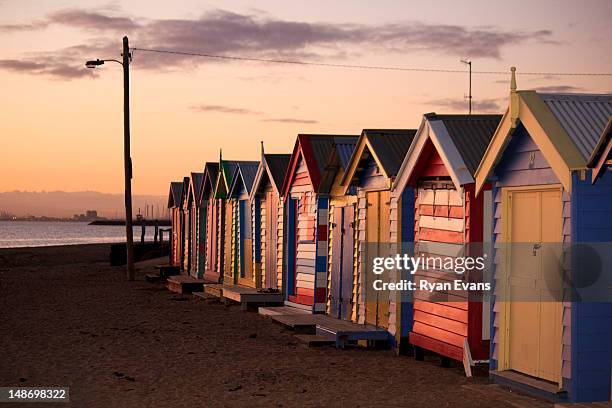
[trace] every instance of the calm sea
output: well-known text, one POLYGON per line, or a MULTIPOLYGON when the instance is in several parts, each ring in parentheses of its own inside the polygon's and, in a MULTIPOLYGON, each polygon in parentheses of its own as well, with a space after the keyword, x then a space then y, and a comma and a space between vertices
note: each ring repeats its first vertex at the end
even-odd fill
MULTIPOLYGON (((33 247, 39 246, 72 245, 96 243, 109 243, 125 241, 125 226, 99 226, 89 225, 85 222, 39 222, 17 221, 0 221, 0 248, 33 247)), ((141 226, 134 227, 134 241, 139 242, 141 235, 141 226)), ((145 239, 153 241, 154 227, 147 227, 145 239)), ((167 241, 167 232, 163 239, 167 241)))

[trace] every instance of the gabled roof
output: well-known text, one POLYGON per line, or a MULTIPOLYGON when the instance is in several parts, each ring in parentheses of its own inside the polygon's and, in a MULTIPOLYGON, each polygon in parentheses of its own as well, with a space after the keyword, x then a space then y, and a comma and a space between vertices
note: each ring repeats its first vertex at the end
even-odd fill
POLYGON ((466 115, 464 114, 440 115, 432 113, 426 115, 430 122, 437 121, 442 122, 450 138, 457 149, 471 176, 473 177, 488 146, 502 118, 502 114, 478 114, 466 115))
POLYGON ((332 155, 338 154, 335 148, 335 144, 340 144, 355 143, 359 137, 355 135, 339 135, 317 134, 298 134, 289 163, 287 174, 283 183, 282 195, 286 197, 289 191, 293 176, 299 162, 300 158, 303 158, 307 169, 309 178, 315 192, 320 193, 322 185, 320 181, 334 176, 329 174, 333 169, 326 170, 327 165, 331 160, 332 155))
POLYGON ((183 180, 181 192, 181 203, 180 207, 183 208, 187 200, 188 196, 187 196, 189 188, 190 180, 190 178, 191 177, 187 176, 183 178, 183 180))
POLYGON ((444 115, 429 113, 424 115, 423 119, 412 144, 403 161, 392 188, 403 190, 418 170, 417 166, 422 155, 426 151, 429 144, 433 145, 443 162, 456 188, 475 182, 474 174, 481 159, 501 119, 502 115, 462 115, 458 114, 444 115))
POLYGON ((267 171, 272 183, 278 192, 282 187, 287 171, 291 155, 289 154, 265 154, 264 158, 266 166, 267 171))
POLYGON ((233 178, 232 183, 230 187, 228 196, 232 197, 236 196, 239 192, 239 188, 243 185, 248 195, 250 195, 252 190, 253 184, 257 170, 259 166, 259 162, 255 161, 237 161, 237 169, 233 178))
POLYGON ((264 180, 269 180, 273 188, 279 196, 283 185, 291 155, 287 154, 264 154, 262 145, 262 158, 259 164, 255 178, 250 198, 252 200, 255 196, 261 186, 264 180))
POLYGON ((218 163, 214 162, 206 162, 204 168, 202 186, 199 200, 201 205, 202 200, 208 198, 214 191, 216 185, 219 169, 218 163))
POLYGON ((170 188, 168 198, 168 203, 167 208, 175 208, 180 206, 182 202, 181 198, 182 192, 183 182, 170 182, 170 188))
POLYGON ((204 173, 192 172, 191 174, 189 187, 188 194, 189 195, 188 200, 189 203, 192 203, 194 199, 199 202, 204 173))
POLYGON ((343 178, 341 182, 346 192, 349 188, 352 182, 358 174, 359 164, 367 156, 366 152, 372 155, 377 165, 381 170, 385 178, 389 179, 389 183, 392 183, 411 144, 416 133, 416 129, 364 129, 352 153, 343 178))
POLYGON ((609 118, 612 114, 612 94, 561 94, 539 93, 537 94, 547 106, 559 122, 565 131, 575 144, 580 153, 587 162, 594 151, 602 131, 608 122, 609 118))
POLYGON ((501 157, 519 123, 524 126, 550 165, 553 171, 567 192, 572 189, 571 170, 585 169, 597 146, 600 137, 612 113, 612 94, 597 95, 589 94, 556 94, 540 93, 531 90, 517 91, 515 87, 516 82, 513 76, 510 97, 510 105, 488 148, 476 173, 476 187, 478 192, 487 180, 494 167, 501 157))
POLYGON ((607 124, 599 139, 593 152, 589 160, 588 167, 593 168, 592 173, 592 182, 594 183, 604 167, 606 163, 612 155, 612 115, 609 119, 607 124))
POLYGON ((216 198, 223 199, 227 198, 227 195, 230 189, 233 179, 238 167, 237 161, 229 161, 221 160, 219 168, 219 172, 216 185, 214 194, 216 198))

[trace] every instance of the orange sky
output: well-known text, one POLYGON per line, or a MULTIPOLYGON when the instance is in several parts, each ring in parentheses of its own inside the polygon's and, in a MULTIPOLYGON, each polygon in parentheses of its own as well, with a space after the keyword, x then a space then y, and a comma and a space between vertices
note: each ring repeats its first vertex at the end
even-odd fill
MULTIPOLYGON (((243 1, 183 2, 179 5, 151 5, 143 1, 109 3, 57 1, 23 2, 0 0, 0 111, 2 142, 0 165, 0 190, 46 190, 123 192, 121 66, 109 63, 92 73, 82 66, 85 60, 95 58, 119 58, 122 34, 129 34, 132 47, 151 47, 269 58, 285 58, 337 63, 463 69, 460 57, 472 58, 475 70, 508 70, 511 65, 517 65, 519 88, 585 92, 612 92, 612 77, 520 77, 521 71, 609 72, 612 62, 610 50, 612 2, 590 0, 588 8, 575 1, 470 2, 469 6, 446 0, 423 6, 421 2, 367 1, 309 2, 259 1, 255 10, 243 1)), ((362 128, 416 128, 423 112, 466 112, 467 75, 341 69, 242 62, 223 62, 167 56, 154 58, 137 51, 132 66, 132 152, 134 164, 134 194, 166 194, 169 181, 202 168, 205 161, 216 160, 221 146, 226 159, 259 159, 259 140, 264 140, 268 152, 291 152, 296 133, 359 133, 362 128)), ((474 75, 473 90, 476 112, 501 112, 505 107, 508 85, 508 76, 474 75)))

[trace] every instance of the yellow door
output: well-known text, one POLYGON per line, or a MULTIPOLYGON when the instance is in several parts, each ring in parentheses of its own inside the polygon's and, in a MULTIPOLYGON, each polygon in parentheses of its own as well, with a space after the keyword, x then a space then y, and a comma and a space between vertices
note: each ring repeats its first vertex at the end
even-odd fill
POLYGON ((506 326, 508 339, 507 360, 506 368, 549 381, 556 382, 560 380, 561 359, 562 313, 560 267, 560 245, 553 244, 562 242, 562 207, 561 190, 537 190, 509 191, 506 195, 508 212, 507 239, 508 244, 507 307, 506 326))
POLYGON ((371 271, 374 257, 388 257, 390 202, 390 191, 377 191, 375 192, 368 192, 366 196, 367 207, 366 216, 366 266, 367 270, 365 272, 369 279, 366 279, 366 314, 365 319, 367 324, 371 324, 381 327, 388 327, 389 307, 389 292, 385 290, 383 291, 375 291, 372 287, 373 279, 380 279, 388 283, 388 277, 385 273, 375 277, 371 271))

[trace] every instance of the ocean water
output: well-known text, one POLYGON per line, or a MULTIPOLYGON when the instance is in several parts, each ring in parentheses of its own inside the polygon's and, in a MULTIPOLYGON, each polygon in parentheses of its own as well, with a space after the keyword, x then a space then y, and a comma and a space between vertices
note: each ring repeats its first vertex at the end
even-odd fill
MULTIPOLYGON (((89 225, 85 222, 42 222, 20 221, 0 221, 0 248, 35 247, 41 246, 72 245, 99 243, 125 242, 125 226, 105 226, 89 225)), ((154 227, 147 225, 145 240, 152 241, 154 237, 154 227)), ((139 243, 141 235, 141 227, 137 225, 134 229, 134 241, 139 243)), ((168 239, 167 231, 164 235, 164 242, 168 239)))

